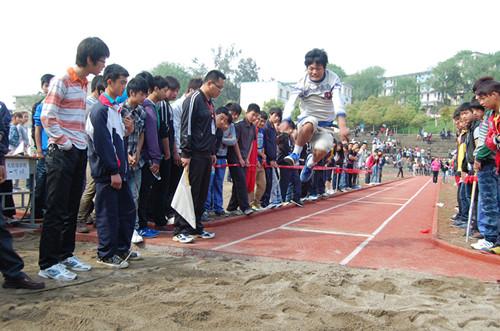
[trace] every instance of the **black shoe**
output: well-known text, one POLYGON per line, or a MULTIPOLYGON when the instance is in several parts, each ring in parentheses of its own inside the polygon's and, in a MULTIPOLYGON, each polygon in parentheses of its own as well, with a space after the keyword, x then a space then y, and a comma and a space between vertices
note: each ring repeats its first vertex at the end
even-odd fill
POLYGON ((302 207, 304 206, 302 201, 298 201, 292 200, 290 201, 298 207, 302 207))
POLYGON ((24 275, 22 278, 6 280, 3 285, 3 288, 10 289, 8 288, 15 289, 22 289, 37 290, 45 288, 45 283, 43 282, 37 282, 33 280, 28 276, 24 275))

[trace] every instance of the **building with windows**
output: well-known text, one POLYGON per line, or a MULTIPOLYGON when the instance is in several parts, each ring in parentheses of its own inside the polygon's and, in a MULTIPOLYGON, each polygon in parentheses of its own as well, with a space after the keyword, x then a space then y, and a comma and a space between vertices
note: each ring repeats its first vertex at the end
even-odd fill
POLYGON ((431 70, 414 73, 394 76, 384 77, 383 88, 381 96, 393 96, 396 88, 397 82, 403 79, 414 79, 416 82, 417 92, 419 93, 420 97, 421 108, 425 110, 429 113, 432 113, 443 100, 441 93, 436 91, 432 88, 430 84, 430 80, 432 76, 431 70))

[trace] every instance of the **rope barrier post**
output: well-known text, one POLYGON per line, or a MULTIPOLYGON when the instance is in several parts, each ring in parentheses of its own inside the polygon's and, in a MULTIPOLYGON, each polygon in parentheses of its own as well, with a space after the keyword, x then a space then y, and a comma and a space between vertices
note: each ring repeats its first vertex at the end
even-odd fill
POLYGON ((475 194, 476 192, 477 180, 474 180, 472 185, 472 189, 471 200, 468 215, 468 219, 466 231, 466 243, 470 242, 469 241, 470 231, 470 229, 474 207, 475 194))

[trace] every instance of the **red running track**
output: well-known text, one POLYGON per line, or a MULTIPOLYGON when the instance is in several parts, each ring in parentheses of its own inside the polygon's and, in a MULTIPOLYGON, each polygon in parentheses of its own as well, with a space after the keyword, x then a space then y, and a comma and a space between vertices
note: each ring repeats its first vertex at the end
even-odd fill
POLYGON ((432 237, 432 231, 420 232, 432 229, 439 186, 432 183, 430 177, 417 177, 372 187, 308 204, 303 208, 284 208, 270 212, 207 225, 207 229, 217 232, 214 240, 197 240, 195 244, 184 245, 171 241, 171 233, 166 233, 157 238, 147 240, 148 245, 168 246, 173 249, 190 249, 185 253, 212 254, 220 253, 340 264, 346 266, 364 268, 379 268, 409 270, 451 276, 460 276, 488 281, 496 281, 500 279, 500 257, 494 256, 490 259, 484 260, 461 254, 459 249, 455 251, 441 248, 432 237))

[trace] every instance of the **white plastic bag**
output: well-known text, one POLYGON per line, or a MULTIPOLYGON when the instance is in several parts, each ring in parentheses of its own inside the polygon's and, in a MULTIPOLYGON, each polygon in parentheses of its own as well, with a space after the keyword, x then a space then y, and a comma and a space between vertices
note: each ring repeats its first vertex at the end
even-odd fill
POLYGON ((191 187, 189 183, 189 176, 188 171, 189 170, 185 169, 182 175, 176 190, 174 194, 171 206, 181 216, 196 230, 196 218, 194 210, 194 206, 191 191, 191 187))

